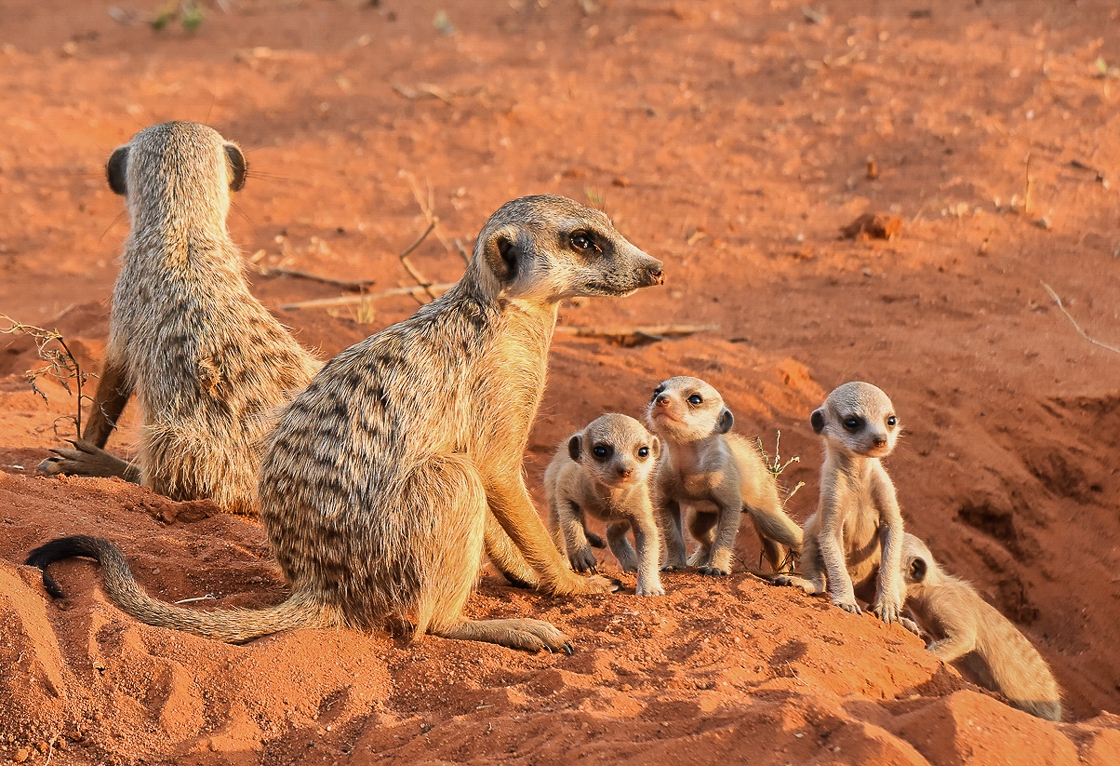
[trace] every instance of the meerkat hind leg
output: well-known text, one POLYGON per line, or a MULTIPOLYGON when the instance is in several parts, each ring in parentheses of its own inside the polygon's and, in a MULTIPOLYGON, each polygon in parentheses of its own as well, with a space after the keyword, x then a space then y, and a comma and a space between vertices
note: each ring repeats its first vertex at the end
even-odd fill
POLYGON ((490 561, 512 586, 529 589, 537 587, 539 579, 520 551, 502 528, 492 513, 487 510, 485 522, 485 550, 490 561))
POLYGON ((610 549, 617 559, 624 572, 636 572, 638 568, 637 555, 627 535, 631 525, 629 521, 620 521, 607 524, 607 536, 610 549))
POLYGON ((42 461, 39 466, 39 472, 46 476, 69 475, 102 478, 117 477, 133 483, 140 483, 141 475, 138 467, 111 454, 90 442, 83 439, 69 440, 74 449, 56 448, 51 450, 54 455, 42 461))
POLYGON ((408 483, 418 488, 418 502, 438 502, 442 509, 442 526, 431 539, 420 544, 428 548, 424 570, 434 575, 418 594, 418 626, 430 634, 452 639, 480 641, 528 651, 571 651, 571 646, 564 634, 547 622, 530 619, 468 620, 462 617, 464 605, 476 581, 486 534, 489 512, 485 490, 477 471, 465 458, 451 456, 436 459, 418 469, 413 481, 408 483))
POLYGON ((714 541, 718 517, 716 513, 697 511, 691 511, 688 527, 690 533, 699 545, 688 559, 688 566, 695 567, 705 567, 710 564, 711 552, 714 541))

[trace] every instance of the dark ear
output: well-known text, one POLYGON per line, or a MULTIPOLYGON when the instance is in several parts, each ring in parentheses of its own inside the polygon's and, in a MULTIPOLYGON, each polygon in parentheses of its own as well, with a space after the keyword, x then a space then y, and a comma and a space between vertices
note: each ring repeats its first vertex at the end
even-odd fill
POLYGON ((909 572, 909 578, 912 582, 921 583, 925 578, 928 569, 927 564, 923 558, 917 557, 910 561, 908 570, 909 572))
POLYGON ((725 407, 721 412, 716 425, 716 433, 725 434, 730 431, 734 424, 734 417, 732 412, 725 407))
POLYGON ((509 284, 515 280, 521 267, 522 247, 519 241, 517 228, 510 226, 504 226, 491 234, 485 244, 484 253, 484 259, 487 265, 502 284, 509 284))
POLYGON ((661 442, 657 437, 653 437, 651 444, 651 450, 654 460, 658 459, 661 453, 661 442))
POLYGON ((231 174, 230 191, 235 192, 240 191, 244 186, 246 181, 248 168, 248 163, 239 147, 235 144, 227 142, 224 147, 230 164, 231 174))
POLYGON ((122 196, 127 194, 126 174, 129 149, 127 144, 116 149, 110 157, 106 166, 106 175, 110 189, 115 193, 122 196))
POLYGON ((813 411, 810 418, 813 429, 816 434, 820 434, 823 430, 825 426, 826 420, 823 408, 813 411))
POLYGON ((577 434, 572 436, 568 443, 568 450, 570 458, 575 462, 579 462, 581 457, 581 434, 577 434))

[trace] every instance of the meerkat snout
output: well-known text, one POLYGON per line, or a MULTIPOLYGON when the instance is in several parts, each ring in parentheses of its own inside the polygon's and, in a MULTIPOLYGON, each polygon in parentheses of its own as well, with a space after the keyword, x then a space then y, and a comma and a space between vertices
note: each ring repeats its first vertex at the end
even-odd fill
POLYGON ((811 414, 811 423, 814 431, 825 438, 833 446, 847 453, 860 456, 880 458, 888 456, 892 452, 901 430, 901 425, 895 413, 892 402, 882 390, 870 384, 861 382, 850 382, 837 387, 829 396, 824 404, 811 414))
POLYGON ((715 388, 701 379, 685 376, 678 376, 662 382, 655 391, 647 411, 647 420, 654 432, 679 442, 691 441, 715 434, 726 434, 734 426, 734 416, 724 404, 721 396, 715 388))

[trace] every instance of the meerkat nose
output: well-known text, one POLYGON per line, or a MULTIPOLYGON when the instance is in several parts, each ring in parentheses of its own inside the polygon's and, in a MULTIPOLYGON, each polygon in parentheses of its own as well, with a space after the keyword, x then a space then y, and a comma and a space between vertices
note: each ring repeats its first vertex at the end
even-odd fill
POLYGON ((874 443, 876 447, 884 447, 887 443, 887 439, 883 436, 876 436, 874 439, 874 443))
POLYGON ((668 406, 670 402, 670 398, 664 394, 660 394, 655 401, 658 406, 668 406))
POLYGON ((629 467, 619 467, 617 470, 618 475, 623 478, 629 478, 633 473, 633 469, 629 467))

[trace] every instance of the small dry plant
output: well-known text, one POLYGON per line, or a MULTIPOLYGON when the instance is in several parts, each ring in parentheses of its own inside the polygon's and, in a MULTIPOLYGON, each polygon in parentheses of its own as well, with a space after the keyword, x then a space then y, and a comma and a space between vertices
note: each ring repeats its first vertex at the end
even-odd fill
POLYGON ((22 334, 31 337, 35 342, 39 358, 47 363, 42 367, 26 371, 25 375, 33 392, 48 403, 48 396, 38 385, 38 380, 45 376, 58 380, 71 396, 77 395, 76 414, 57 418, 54 422, 54 432, 58 435, 58 421, 69 420, 75 424, 76 434, 80 438, 82 426, 82 407, 86 401, 92 402, 92 398, 84 392, 86 380, 98 376, 83 370, 68 346, 63 335, 56 330, 51 330, 19 322, 6 315, 0 315, 0 319, 8 324, 0 329, 0 333, 13 335, 22 334))
MULTIPOLYGON (((776 431, 775 453, 772 458, 765 449, 760 437, 756 438, 756 447, 760 454, 766 467, 775 478, 779 479, 781 474, 789 465, 800 462, 800 456, 794 456, 783 463, 780 454, 780 446, 781 430, 776 431)), ((806 483, 799 481, 787 494, 782 503, 784 508, 792 497, 806 483)))

